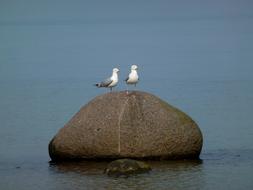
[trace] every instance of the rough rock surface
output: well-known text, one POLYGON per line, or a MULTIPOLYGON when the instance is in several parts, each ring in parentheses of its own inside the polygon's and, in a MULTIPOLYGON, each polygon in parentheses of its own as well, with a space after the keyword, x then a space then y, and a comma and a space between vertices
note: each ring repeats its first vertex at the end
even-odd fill
POLYGON ((147 172, 151 170, 151 167, 147 164, 144 162, 134 160, 130 159, 120 159, 110 162, 104 172, 105 173, 110 176, 114 176, 127 175, 134 174, 143 173, 147 172))
POLYGON ((193 159, 198 158, 202 148, 203 141, 201 132, 198 126, 189 116, 157 97, 146 92, 132 91, 128 94, 124 91, 120 92, 113 92, 101 95, 90 101, 87 105, 83 106, 63 128, 55 136, 51 141, 49 145, 49 154, 53 162, 54 161, 77 159, 133 158, 154 159, 193 159))

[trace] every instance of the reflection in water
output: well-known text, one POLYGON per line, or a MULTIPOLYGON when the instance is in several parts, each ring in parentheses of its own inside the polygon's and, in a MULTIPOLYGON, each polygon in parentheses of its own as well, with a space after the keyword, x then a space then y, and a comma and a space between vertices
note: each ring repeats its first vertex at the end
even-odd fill
MULTIPOLYGON (((184 161, 146 161, 152 167, 152 171, 148 173, 144 174, 140 174, 127 177, 109 177, 102 173, 108 162, 101 162, 85 161, 76 163, 76 162, 59 163, 55 164, 51 163, 50 166, 50 171, 54 173, 53 177, 54 176, 58 175, 66 177, 71 179, 72 185, 76 188, 80 188, 82 185, 89 189, 94 189, 97 187, 104 189, 166 189, 170 188, 173 189, 180 189, 184 188, 191 189, 201 189, 201 187, 204 183, 205 179, 202 170, 202 160, 186 160, 184 161)), ((57 188, 61 188, 59 183, 57 188)))
POLYGON ((99 174, 103 173, 103 169, 104 169, 107 163, 108 162, 99 162, 87 161, 83 161, 81 162, 70 162, 54 163, 50 163, 50 167, 56 172, 59 172, 63 173, 68 172, 77 172, 75 173, 90 175, 95 174, 99 174))
POLYGON ((148 173, 135 175, 128 177, 121 177, 117 178, 113 177, 109 177, 102 173, 108 162, 88 162, 70 163, 50 164, 49 171, 50 179, 54 182, 50 184, 56 189, 119 189, 173 189, 177 190, 182 189, 224 189, 225 186, 229 189, 239 189, 243 187, 242 189, 252 189, 253 184, 252 179, 253 152, 251 149, 239 150, 225 150, 211 151, 204 151, 201 155, 202 160, 165 161, 147 161, 147 163, 151 165, 152 171, 148 173))

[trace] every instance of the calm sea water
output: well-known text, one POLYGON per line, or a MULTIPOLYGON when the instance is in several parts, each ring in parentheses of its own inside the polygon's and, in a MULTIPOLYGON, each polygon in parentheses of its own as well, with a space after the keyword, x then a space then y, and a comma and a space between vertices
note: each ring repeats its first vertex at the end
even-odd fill
MULTIPOLYGON (((45 189, 204 189, 253 189, 253 121, 252 117, 253 97, 253 5, 252 1, 223 1, 72 1, 40 1, 0 1, 0 174, 0 189, 7 190, 18 189, 22 190, 45 189), (102 174, 106 162, 53 165, 48 163, 49 159, 47 148, 48 143, 57 132, 81 107, 94 97, 106 92, 106 89, 96 89, 92 84, 110 75, 113 67, 119 67, 121 71, 120 76, 123 81, 133 63, 138 65, 141 79, 137 89, 155 94, 190 115, 199 125, 204 136, 204 144, 200 161, 182 161, 150 162, 153 169, 150 173, 138 175, 127 178, 111 178, 102 174)), ((124 90, 126 87, 122 81, 115 90, 124 90)))

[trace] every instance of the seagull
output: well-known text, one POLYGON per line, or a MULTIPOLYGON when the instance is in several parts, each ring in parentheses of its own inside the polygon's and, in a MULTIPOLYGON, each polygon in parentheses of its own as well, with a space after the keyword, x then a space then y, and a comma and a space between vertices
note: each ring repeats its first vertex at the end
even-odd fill
MULTIPOLYGON (((139 79, 137 71, 138 68, 137 65, 132 65, 131 67, 131 71, 129 75, 125 80, 125 81, 127 85, 130 84, 134 84, 136 87, 137 82, 138 84, 139 79)), ((127 92, 128 94, 128 89, 127 92)))
POLYGON ((110 91, 112 91, 112 88, 116 86, 118 82, 118 74, 119 70, 118 68, 114 68, 112 71, 112 76, 99 83, 95 84, 95 86, 100 87, 98 88, 103 87, 110 88, 110 91))

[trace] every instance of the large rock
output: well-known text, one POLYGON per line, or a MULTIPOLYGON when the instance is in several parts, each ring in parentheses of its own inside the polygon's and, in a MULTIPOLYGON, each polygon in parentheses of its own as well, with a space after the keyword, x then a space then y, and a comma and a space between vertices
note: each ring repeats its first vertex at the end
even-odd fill
POLYGON ((203 141, 201 132, 197 125, 189 116, 157 97, 145 92, 133 91, 128 94, 125 92, 113 92, 101 95, 95 98, 86 105, 81 108, 73 117, 58 133, 51 141, 49 145, 49 152, 50 156, 53 161, 58 161, 76 159, 90 159, 121 158, 168 159, 191 159, 198 158, 201 151, 203 141))

